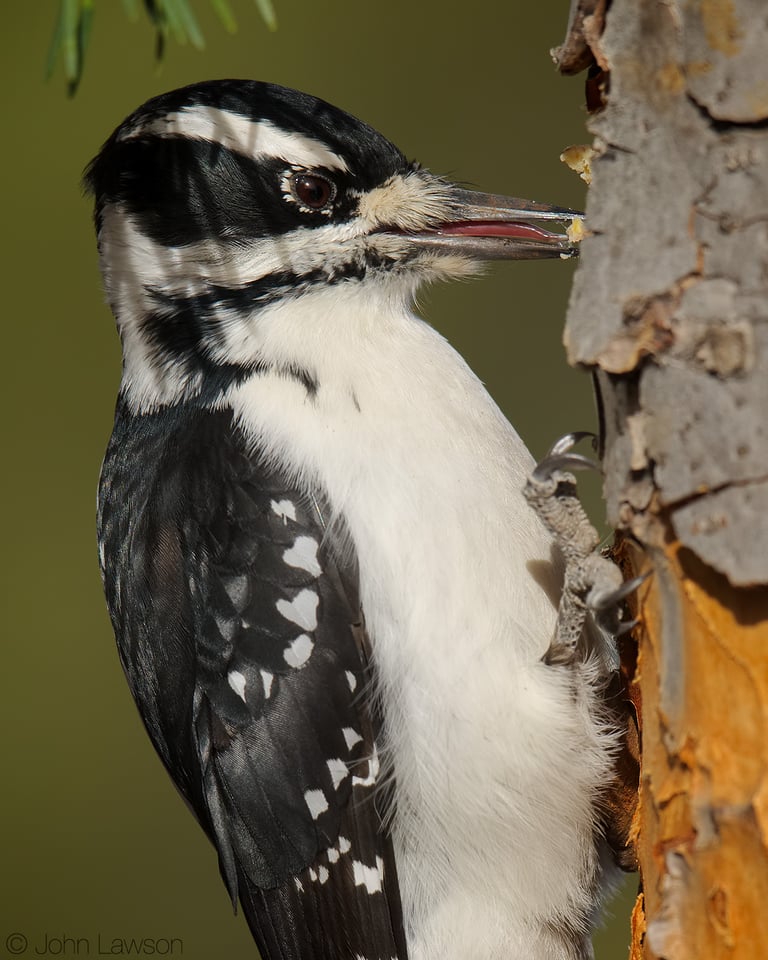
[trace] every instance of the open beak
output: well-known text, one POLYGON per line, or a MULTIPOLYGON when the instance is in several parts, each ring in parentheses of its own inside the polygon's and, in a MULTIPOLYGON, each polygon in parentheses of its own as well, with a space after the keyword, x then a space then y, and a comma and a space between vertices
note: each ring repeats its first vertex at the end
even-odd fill
POLYGON ((452 186, 448 197, 447 214, 444 219, 426 231, 408 234, 411 241, 417 245, 441 253, 467 256, 477 260, 521 260, 560 257, 567 258, 578 255, 578 241, 572 240, 566 231, 576 222, 582 220, 583 214, 576 211, 535 202, 465 190, 452 186), (550 228, 563 227, 562 232, 555 232, 550 228))

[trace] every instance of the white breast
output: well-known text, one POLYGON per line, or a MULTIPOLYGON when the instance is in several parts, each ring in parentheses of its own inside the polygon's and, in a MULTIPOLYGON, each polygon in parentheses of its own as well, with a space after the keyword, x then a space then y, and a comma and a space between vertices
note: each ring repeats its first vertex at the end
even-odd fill
POLYGON ((594 869, 593 802, 608 767, 607 736, 592 715, 589 680, 540 663, 554 630, 557 583, 548 536, 523 499, 521 489, 532 464, 529 452, 465 363, 435 331, 406 311, 401 301, 362 292, 339 299, 333 288, 261 315, 252 338, 262 356, 307 367, 320 385, 312 399, 301 384, 281 376, 256 376, 228 396, 253 442, 298 476, 320 484, 349 529, 359 562, 362 602, 382 688, 387 737, 383 752, 396 773, 395 844, 412 960, 571 957, 548 929, 583 912, 594 869))

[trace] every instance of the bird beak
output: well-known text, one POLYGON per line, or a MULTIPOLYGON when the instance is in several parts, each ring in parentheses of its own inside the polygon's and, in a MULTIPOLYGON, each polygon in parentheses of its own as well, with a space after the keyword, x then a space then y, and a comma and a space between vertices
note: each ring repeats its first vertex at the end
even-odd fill
POLYGON ((446 200, 447 216, 427 231, 409 234, 410 240, 418 246, 439 253, 471 257, 475 260, 521 260, 560 257, 567 258, 578 255, 578 241, 576 237, 581 235, 582 214, 573 210, 535 202, 455 188, 451 188, 446 200), (548 228, 562 226, 562 232, 554 232, 548 228))

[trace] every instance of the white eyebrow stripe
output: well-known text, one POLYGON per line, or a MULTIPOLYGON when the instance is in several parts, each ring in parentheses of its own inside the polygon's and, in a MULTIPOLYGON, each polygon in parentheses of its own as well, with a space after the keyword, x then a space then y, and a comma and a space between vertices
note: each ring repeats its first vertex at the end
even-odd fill
POLYGON ((348 172, 348 166, 344 159, 314 138, 298 133, 285 131, 268 120, 253 120, 223 109, 195 104, 140 125, 126 132, 122 138, 126 140, 149 134, 161 137, 178 136, 212 142, 254 159, 261 157, 279 158, 290 164, 309 168, 324 167, 348 172))

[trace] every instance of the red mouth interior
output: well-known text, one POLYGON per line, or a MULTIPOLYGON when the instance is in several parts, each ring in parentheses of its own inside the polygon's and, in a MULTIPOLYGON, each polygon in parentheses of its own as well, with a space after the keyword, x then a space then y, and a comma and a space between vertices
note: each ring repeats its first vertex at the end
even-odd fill
POLYGON ((437 231, 441 234, 486 237, 506 237, 528 239, 549 242, 567 239, 563 234, 549 232, 525 223, 510 221, 486 221, 475 220, 441 224, 437 231))

